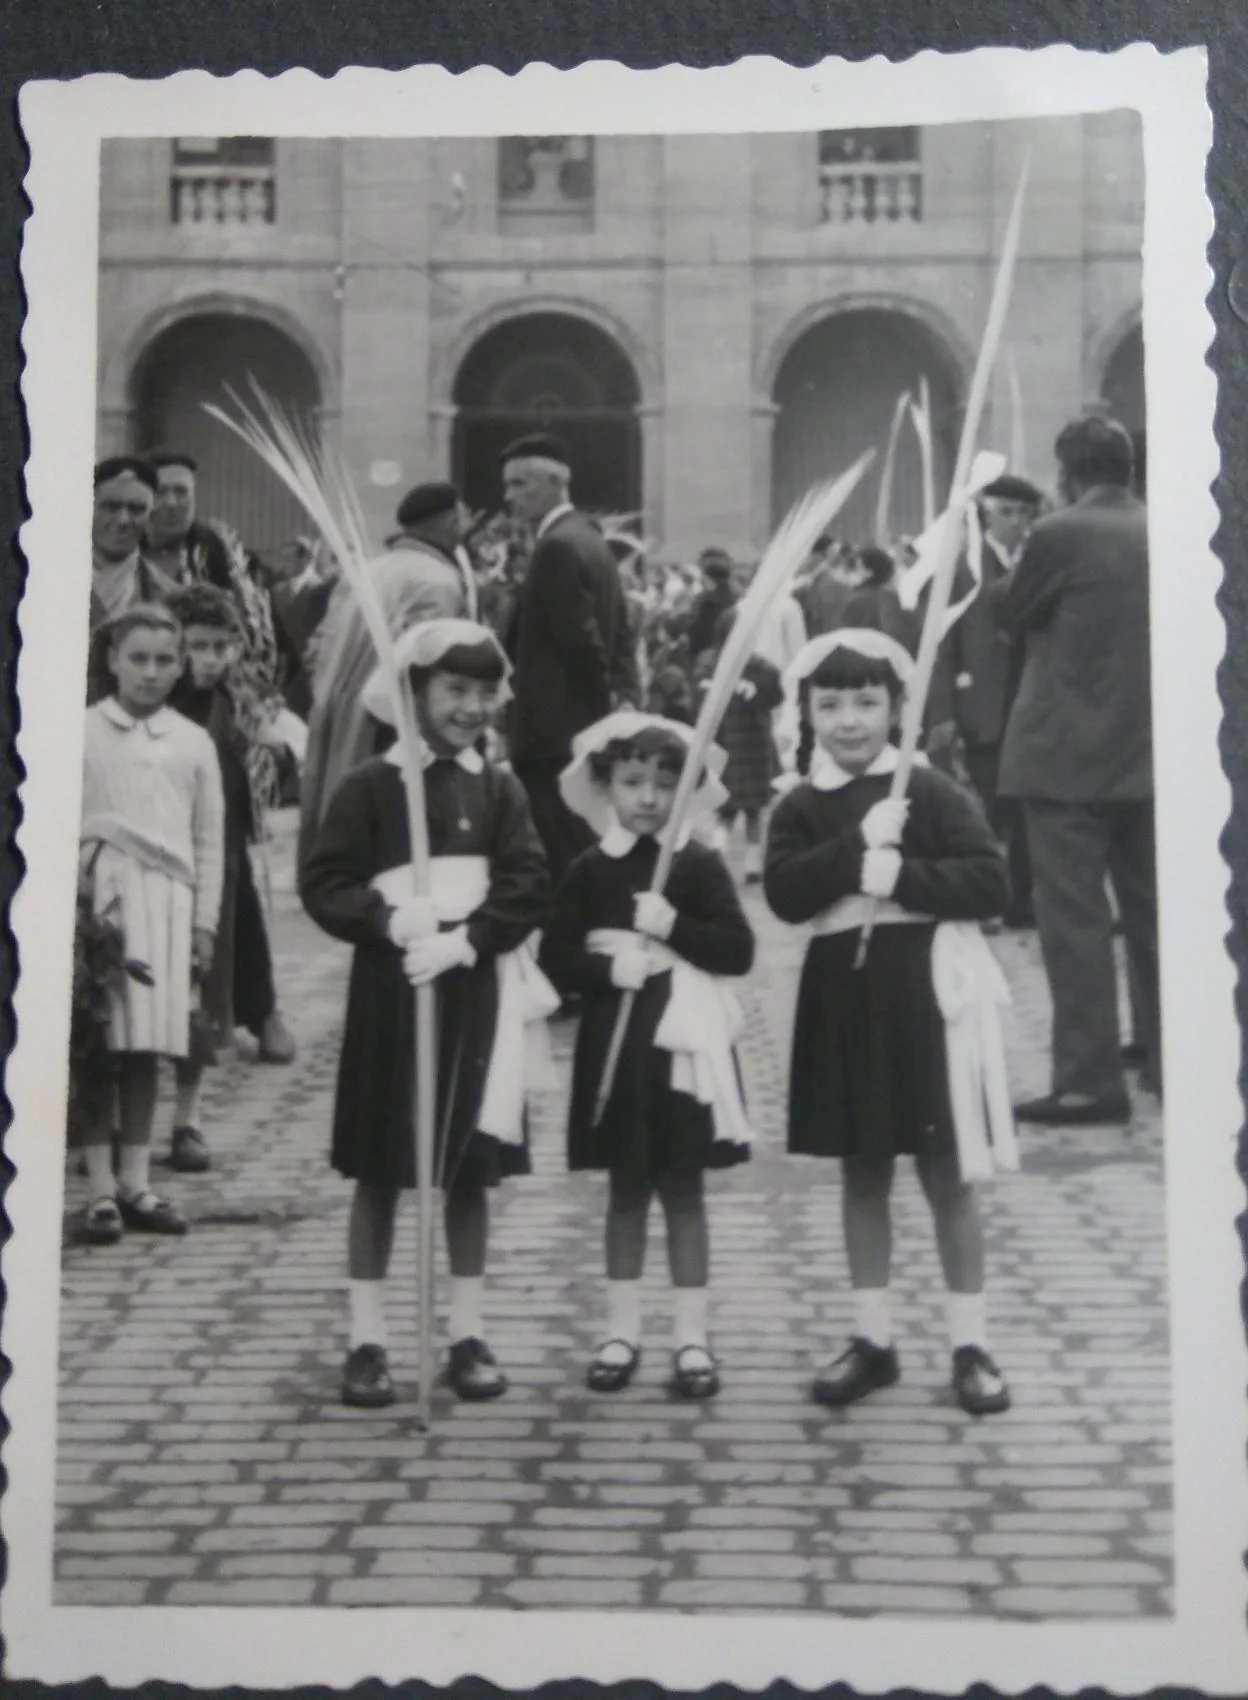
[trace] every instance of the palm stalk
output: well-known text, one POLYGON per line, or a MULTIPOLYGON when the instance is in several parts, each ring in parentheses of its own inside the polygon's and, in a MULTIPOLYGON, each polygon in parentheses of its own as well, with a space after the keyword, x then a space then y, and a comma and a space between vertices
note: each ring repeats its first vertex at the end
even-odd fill
MULTIPOLYGON (((303 425, 289 417, 252 379, 254 406, 227 389, 236 417, 209 403, 205 410, 245 442, 301 504, 337 562, 367 625, 394 705, 408 816, 414 895, 425 896, 429 890, 429 853, 422 761, 423 746, 408 677, 396 664, 395 648, 385 610, 369 572, 364 520, 349 472, 339 455, 315 443, 303 425)), ((435 1004, 432 984, 415 988, 416 1095, 413 1132, 418 1193, 419 1414, 423 1427, 430 1427, 433 1364, 435 1061, 435 1004)))
MULTIPOLYGON (((981 420, 1010 302, 1021 231, 1022 215, 1029 172, 1029 157, 1024 160, 1002 244, 1002 250, 990 300, 989 310, 972 380, 955 463, 950 500, 939 543, 913 679, 905 701, 899 759, 890 784, 890 796, 897 800, 905 796, 916 754, 935 662, 945 627, 945 619, 957 565, 961 528, 956 519, 969 483, 981 420)), ((859 939, 854 966, 860 969, 865 962, 878 909, 872 900, 859 939)))
POLYGON ((922 528, 925 532, 934 522, 936 516, 934 456, 930 387, 925 375, 920 378, 918 399, 911 407, 911 416, 920 448, 922 503, 922 528))
MULTIPOLYGON (((820 536, 834 520, 874 459, 874 451, 868 451, 837 479, 815 487, 796 502, 771 541, 748 590, 739 605, 734 625, 722 648, 695 726, 660 847, 649 890, 661 893, 666 884, 693 797, 702 778, 708 756, 726 708, 753 650, 768 610, 805 563, 820 536)), ((625 1034, 635 1001, 635 992, 625 992, 621 997, 594 1108, 593 1125, 599 1125, 611 1095, 625 1034)))
POLYGON ((891 534, 891 513, 896 461, 902 424, 912 405, 912 396, 907 390, 898 397, 891 419, 877 497, 874 534, 874 541, 882 547, 887 547, 891 534))

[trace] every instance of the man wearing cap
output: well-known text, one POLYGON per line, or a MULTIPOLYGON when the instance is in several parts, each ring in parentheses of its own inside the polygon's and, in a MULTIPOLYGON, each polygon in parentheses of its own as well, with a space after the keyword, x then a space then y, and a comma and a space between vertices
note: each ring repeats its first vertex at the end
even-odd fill
POLYGON ((587 826, 563 803, 558 776, 569 760, 573 736, 636 694, 626 602, 616 563, 602 535, 571 503, 568 447, 558 438, 542 434, 522 438, 508 447, 503 456, 504 497, 511 515, 534 528, 536 541, 513 620, 510 645, 516 669, 511 744, 512 764, 528 793, 533 816, 556 884, 576 855, 592 841, 587 826))
MULTIPOLYGON (((307 750, 301 783, 298 858, 301 868, 334 791, 351 770, 373 755, 375 730, 359 698, 376 664, 375 647, 358 602, 347 583, 338 585, 318 637, 307 750)), ((387 539, 387 551, 369 566, 393 636, 430 619, 471 617, 477 601, 472 571, 458 556, 468 515, 453 484, 425 483, 410 489, 395 512, 399 531, 387 539)))
MULTIPOLYGON (((1005 919, 1010 926, 1031 924, 1031 874, 1025 828, 1018 804, 997 794, 1002 743, 1017 678, 1017 662, 1010 639, 995 619, 992 602, 998 586, 1015 570, 1044 498, 1038 488, 1022 477, 1006 473, 982 489, 978 504, 981 533, 979 593, 944 638, 933 677, 928 714, 928 753, 939 761, 950 752, 955 737, 960 740, 966 771, 1010 857, 1011 900, 1005 919)), ((966 561, 961 562, 951 599, 955 604, 971 592, 975 580, 966 561)))
POLYGON ((94 468, 94 502, 92 528, 92 579, 90 603, 90 628, 93 632, 137 601, 163 601, 175 587, 173 582, 142 553, 144 531, 155 501, 157 483, 154 468, 140 457, 125 455, 103 459, 94 468))
POLYGON ((1066 507, 1036 523, 1017 568, 995 587, 995 613, 1008 637, 1025 645, 1021 682, 1006 726, 999 783, 1001 795, 1021 799, 1033 863, 1036 919, 1053 1001, 1052 1084, 1048 1096, 1016 1106, 1020 1119, 1052 1125, 1126 1122, 1130 1113, 1119 1045, 1118 988, 1107 881, 1113 885, 1136 993, 1137 1039, 1146 1047, 1145 1085, 1160 1091, 1160 1035, 1151 722, 1148 555, 1145 507, 1132 492, 1132 444, 1126 429, 1110 418, 1092 415, 1066 426, 1055 445, 1066 507))

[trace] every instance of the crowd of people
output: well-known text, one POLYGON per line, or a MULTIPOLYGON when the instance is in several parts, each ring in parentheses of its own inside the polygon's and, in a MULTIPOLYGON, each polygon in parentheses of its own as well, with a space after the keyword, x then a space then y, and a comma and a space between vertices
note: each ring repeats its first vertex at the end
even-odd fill
POLYGON ((71 1135, 89 1179, 84 1237, 109 1244, 128 1230, 178 1235, 188 1224, 150 1178, 159 1058, 173 1059, 176 1091, 169 1161, 189 1173, 211 1166, 198 1103, 205 1070, 238 1026, 256 1035, 260 1060, 290 1062, 295 1046, 279 1014, 263 899, 264 813, 298 772, 300 900, 317 925, 354 946, 330 1160, 354 1185, 348 1236, 349 1343, 342 1397, 365 1407, 390 1403, 384 1295, 398 1194, 416 1183, 411 1126, 418 1074, 432 1069, 451 1294, 447 1377, 460 1398, 494 1398, 507 1387, 483 1322, 490 1188, 529 1169, 524 1092, 540 1080, 546 1020, 577 1018, 567 1162, 608 1175, 604 1327, 586 1379, 600 1393, 628 1385, 641 1354, 640 1281, 652 1199, 665 1212, 673 1293, 672 1386, 681 1397, 710 1398, 720 1385, 707 1314, 710 1245, 703 1173, 747 1159, 752 1138, 734 1047, 742 1019, 729 982, 751 970, 755 944, 728 843, 738 815, 746 833, 740 872, 782 921, 809 929, 791 1052, 788 1149, 839 1160, 855 1322, 849 1348, 815 1380, 816 1398, 840 1406, 890 1384, 900 1374, 890 1312, 890 1192, 896 1157, 913 1155, 932 1216, 946 1285, 953 1386, 967 1411, 1004 1410, 1010 1392, 988 1349, 979 1176, 1015 1160, 999 1041, 1000 975, 984 937, 1001 926, 1036 926, 1053 999, 1052 1090, 1014 1112, 1039 1125, 1127 1122, 1126 1065, 1139 1065, 1142 1088, 1161 1093, 1149 686, 1148 561, 1140 447, 1109 417, 1078 418, 1056 440, 1061 505, 1014 473, 982 489, 952 594, 965 610, 943 639, 925 708, 925 753, 902 799, 891 795, 902 706, 914 674, 925 603, 903 593, 916 549, 822 538, 794 587, 771 606, 732 694, 661 891, 654 875, 700 703, 737 618, 747 570, 711 547, 692 568, 618 559, 600 526, 573 505, 571 449, 546 433, 517 440, 501 458, 505 519, 478 524, 450 483, 410 490, 371 575, 416 703, 432 877, 428 895, 415 898, 399 720, 351 586, 308 544, 276 571, 195 508, 195 465, 185 454, 114 458, 97 465, 71 1135), (436 985, 439 1023, 431 1055, 414 1052, 413 988, 436 985), (1115 933, 1124 942, 1135 1032, 1120 1043, 1115 933))

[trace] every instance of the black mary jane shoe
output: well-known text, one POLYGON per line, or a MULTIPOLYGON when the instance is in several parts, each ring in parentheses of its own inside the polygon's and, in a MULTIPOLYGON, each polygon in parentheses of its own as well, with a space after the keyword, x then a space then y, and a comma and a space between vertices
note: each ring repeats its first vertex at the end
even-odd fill
POLYGON ((976 1416, 1001 1413, 1010 1409, 1011 1397, 1004 1376, 988 1353, 975 1344, 957 1347, 953 1354, 953 1388, 959 1405, 969 1414, 976 1416))
POLYGON ((706 1347, 684 1346, 673 1354, 672 1392, 681 1399, 701 1400, 713 1397, 720 1391, 720 1381, 716 1362, 706 1347))
POLYGON ((505 1393, 508 1385, 506 1377, 498 1367, 496 1359, 484 1341, 473 1335, 450 1345, 446 1379, 458 1399, 471 1402, 493 1399, 505 1393))
POLYGON ((1069 1127, 1129 1124, 1131 1117, 1131 1100, 1124 1094, 1115 1094, 1097 1098, 1063 1092, 1021 1102, 1013 1106, 1016 1121, 1055 1127, 1069 1127))
POLYGON ((882 1347, 861 1336, 854 1336, 846 1351, 814 1379, 812 1390, 816 1402, 835 1408, 847 1406, 878 1390, 896 1383, 900 1377, 899 1358, 894 1346, 882 1347))
POLYGON ((631 1383, 639 1364, 641 1355, 639 1347, 621 1338, 607 1340, 598 1347, 586 1371, 586 1385, 591 1391, 607 1394, 622 1391, 631 1383), (627 1359, 616 1360, 604 1358, 603 1354, 612 1346, 622 1347, 629 1353, 627 1359))
POLYGON ((123 1222, 128 1229, 149 1234, 173 1236, 185 1235, 188 1230, 188 1223, 169 1201, 161 1198, 148 1189, 140 1194, 130 1197, 119 1192, 117 1199, 118 1208, 123 1222))
POLYGON ((172 1129, 169 1166, 179 1173, 201 1173, 209 1171, 212 1165, 209 1149, 201 1131, 191 1124, 182 1124, 172 1129))
POLYGON ((92 1201, 85 1210, 79 1236, 86 1244, 101 1245, 115 1244, 122 1239, 124 1232, 123 1220, 115 1197, 103 1196, 92 1201))
POLYGON ((353 1348, 347 1358, 343 1372, 341 1394, 343 1405, 362 1408, 379 1408, 392 1404, 396 1397, 394 1386, 389 1372, 386 1351, 381 1345, 364 1343, 353 1348))

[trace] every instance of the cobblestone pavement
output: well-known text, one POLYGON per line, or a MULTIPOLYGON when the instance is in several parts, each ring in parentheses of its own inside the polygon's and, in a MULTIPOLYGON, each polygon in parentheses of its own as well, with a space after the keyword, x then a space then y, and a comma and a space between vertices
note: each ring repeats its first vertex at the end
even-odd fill
MULTIPOLYGON (((414 1205, 402 1227, 391 1289, 392 1360, 402 1400, 383 1414, 345 1411, 336 1398, 346 1328, 343 1271, 347 1190, 325 1159, 346 954, 303 918, 290 890, 288 821, 276 851, 278 983, 302 1056, 286 1070, 235 1057, 215 1073, 204 1123, 217 1163, 210 1176, 168 1179, 193 1228, 185 1241, 128 1240, 101 1251, 67 1244, 63 1283, 56 1600, 63 1604, 478 1605, 1098 1616, 1163 1614, 1171 1609, 1169 1422, 1160 1126, 1155 1103, 1141 1098, 1134 1129, 1023 1133, 1024 1173, 995 1182, 988 1195, 993 1346, 1014 1387, 1013 1412, 979 1422, 961 1414, 948 1392, 940 1281, 925 1213, 908 1164, 895 1199, 902 1384, 842 1414, 809 1403, 808 1376, 847 1330, 848 1304, 835 1165, 783 1156, 785 1037, 800 946, 750 898, 762 949, 749 987, 745 1065, 761 1143, 753 1164, 712 1180, 713 1319, 725 1390, 705 1408, 670 1401, 662 1231, 656 1228, 647 1277, 647 1350, 634 1387, 612 1399, 585 1392, 583 1363, 600 1333, 601 1183, 562 1173, 560 1095, 541 1104, 534 1177, 504 1190, 495 1213, 488 1313, 490 1338, 513 1381, 508 1397, 490 1406, 459 1406, 439 1392, 432 1435, 419 1432, 415 1408, 414 1205)), ((1047 994, 1033 936, 1004 934, 995 942, 1012 985, 1011 1076, 1019 1093, 1046 1088, 1047 994)), ((67 1208, 83 1203, 83 1182, 69 1177, 67 1208)), ((565 1078, 571 1031, 555 1029, 565 1078)))

